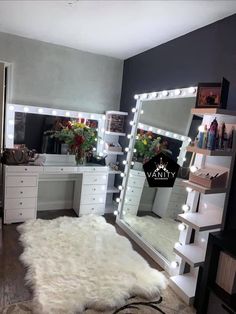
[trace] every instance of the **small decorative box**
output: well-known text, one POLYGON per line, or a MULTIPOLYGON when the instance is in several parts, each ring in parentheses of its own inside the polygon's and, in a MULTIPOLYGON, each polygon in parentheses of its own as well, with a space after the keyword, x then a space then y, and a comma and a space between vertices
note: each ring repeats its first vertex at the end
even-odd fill
POLYGON ((127 113, 111 111, 112 112, 107 112, 106 116, 107 118, 107 126, 106 130, 109 132, 118 133, 123 133, 124 131, 125 115, 126 117, 127 113))
POLYGON ((122 148, 120 144, 118 143, 105 143, 105 148, 107 152, 122 152, 122 148))
POLYGON ((228 172, 222 169, 204 168, 205 169, 200 169, 194 172, 195 173, 190 172, 189 181, 207 188, 222 188, 226 187, 228 172))

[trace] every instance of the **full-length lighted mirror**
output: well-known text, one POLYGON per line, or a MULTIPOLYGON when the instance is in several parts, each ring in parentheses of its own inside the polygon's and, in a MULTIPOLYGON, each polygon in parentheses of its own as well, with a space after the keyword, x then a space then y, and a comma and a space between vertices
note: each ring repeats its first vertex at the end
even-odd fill
POLYGON ((130 140, 128 150, 127 160, 123 162, 126 164, 122 186, 121 200, 119 208, 120 213, 118 219, 126 226, 129 231, 134 233, 141 243, 158 257, 162 266, 168 266, 175 258, 173 251, 174 246, 179 238, 179 227, 178 214, 182 213, 182 206, 185 202, 187 197, 187 192, 182 184, 182 180, 188 175, 188 167, 191 155, 186 154, 186 149, 191 139, 196 137, 198 132, 198 127, 201 123, 201 119, 192 115, 191 110, 195 105, 195 98, 196 88, 191 89, 183 89, 177 93, 177 91, 166 91, 161 93, 146 95, 138 99, 136 107, 132 110, 134 113, 134 120, 130 122, 132 126, 132 132, 129 136, 130 140), (168 156, 174 161, 180 165, 180 167, 173 187, 150 187, 147 181, 143 168, 143 164, 147 163, 152 157, 156 156, 161 152, 168 156))

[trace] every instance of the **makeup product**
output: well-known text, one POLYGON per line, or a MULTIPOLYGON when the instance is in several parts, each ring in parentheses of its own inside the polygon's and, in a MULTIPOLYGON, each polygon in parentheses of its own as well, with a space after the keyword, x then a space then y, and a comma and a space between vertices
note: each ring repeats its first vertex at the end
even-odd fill
POLYGON ((208 129, 206 124, 204 127, 203 141, 202 148, 205 149, 207 148, 208 132, 208 129))
POLYGON ((199 138, 197 146, 199 147, 197 148, 203 148, 204 134, 203 126, 200 126, 199 129, 199 133, 198 138, 199 138))
POLYGON ((229 135, 228 141, 228 145, 227 145, 229 149, 232 149, 233 143, 233 137, 234 131, 234 127, 232 127, 229 135))
POLYGON ((223 122, 220 127, 219 130, 219 149, 223 149, 224 147, 224 138, 226 127, 225 128, 225 123, 223 122))
POLYGON ((216 148, 216 138, 218 126, 218 121, 217 123, 216 117, 212 122, 210 126, 209 133, 208 131, 208 136, 207 149, 211 150, 215 150, 216 148))

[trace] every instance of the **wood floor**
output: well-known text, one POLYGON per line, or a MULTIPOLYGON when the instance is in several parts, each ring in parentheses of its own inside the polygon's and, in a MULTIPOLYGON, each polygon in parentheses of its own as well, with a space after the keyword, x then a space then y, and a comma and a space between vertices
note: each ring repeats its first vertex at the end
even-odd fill
MULTIPOLYGON (((21 301, 28 300, 32 298, 32 293, 29 288, 24 285, 24 279, 26 270, 19 260, 19 257, 23 250, 18 239, 19 235, 16 229, 18 224, 12 224, 10 225, 3 225, 2 231, 0 228, 0 309, 5 306, 9 304, 15 303, 21 301)), ((45 219, 53 219, 63 215, 68 216, 77 217, 73 210, 54 210, 52 211, 48 211, 38 212, 38 218, 45 219)), ((158 264, 157 264, 140 248, 130 239, 135 250, 146 259, 150 266, 158 270, 162 270, 158 264)), ((115 225, 117 232, 121 235, 125 236, 129 238, 115 223, 115 219, 114 215, 107 214, 105 217, 108 223, 115 225)))

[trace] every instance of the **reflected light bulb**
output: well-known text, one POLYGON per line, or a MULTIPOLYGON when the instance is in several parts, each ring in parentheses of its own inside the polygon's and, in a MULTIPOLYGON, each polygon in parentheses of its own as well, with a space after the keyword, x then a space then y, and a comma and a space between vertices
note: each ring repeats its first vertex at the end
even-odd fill
POLYGON ((124 159, 122 163, 125 165, 127 164, 127 161, 125 160, 124 159))
POLYGON ((189 211, 190 207, 189 205, 185 204, 183 205, 182 206, 182 210, 185 212, 189 211))
POLYGON ((204 132, 205 127, 202 125, 201 124, 198 128, 199 133, 200 132, 204 132))
POLYGON ((129 150, 129 148, 127 146, 125 149, 125 152, 128 152, 129 150))
POLYGON ((118 211, 116 209, 114 212, 115 217, 116 216, 118 215, 118 211))
POLYGON ((123 178, 125 175, 126 174, 122 173, 119 175, 123 178))
POLYGON ((181 90, 180 89, 176 89, 174 92, 176 96, 180 95, 181 94, 181 90))
POLYGON ((120 184, 118 188, 120 190, 122 190, 122 186, 120 184))
POLYGON ((134 99, 137 100, 139 99, 139 95, 134 95, 134 99))
POLYGON ((176 261, 172 261, 171 264, 171 268, 175 268, 174 269, 178 267, 179 265, 180 264, 176 261))
POLYGON ((193 87, 189 87, 188 92, 192 94, 194 94, 196 91, 197 90, 193 87))
POLYGON ((135 113, 136 112, 136 108, 132 108, 132 112, 135 113))
POLYGON ((192 188, 188 187, 186 187, 186 191, 190 193, 191 191, 192 193, 192 188))
POLYGON ((129 123, 132 127, 134 125, 134 121, 131 120, 129 123))
POLYGON ((165 90, 162 92, 163 97, 164 96, 165 97, 169 95, 169 92, 165 90))
POLYGON ((120 202, 120 198, 116 198, 116 202, 119 203, 120 202))
POLYGON ((196 166, 192 165, 190 168, 190 171, 193 173, 197 171, 198 170, 196 166))
POLYGON ((127 136, 128 139, 131 139, 131 136, 133 135, 129 134, 127 136))

